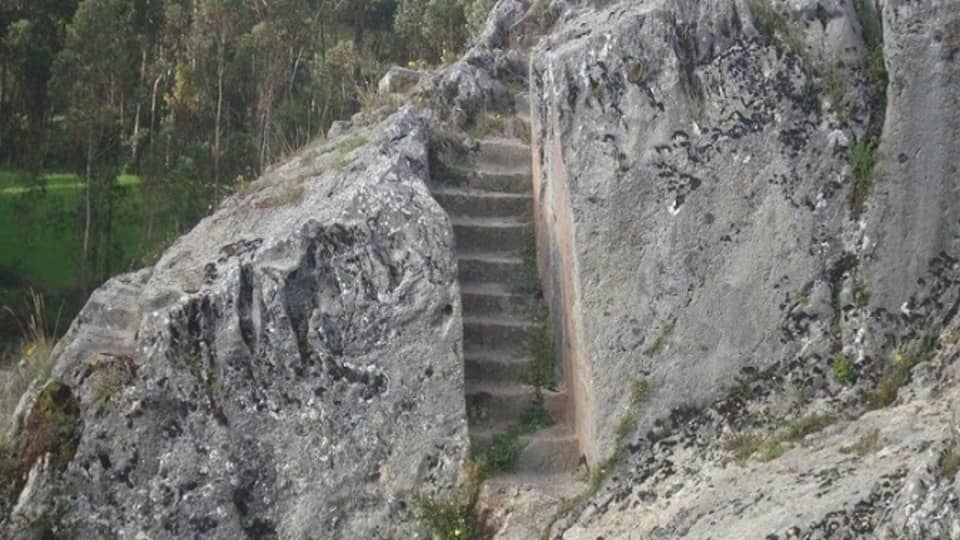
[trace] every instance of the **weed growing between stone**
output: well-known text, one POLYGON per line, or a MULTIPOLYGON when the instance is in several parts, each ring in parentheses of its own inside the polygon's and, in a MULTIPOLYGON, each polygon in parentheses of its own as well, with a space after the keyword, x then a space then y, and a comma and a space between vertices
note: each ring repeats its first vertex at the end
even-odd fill
POLYGON ((939 472, 942 479, 948 483, 952 482, 957 473, 960 468, 960 450, 956 442, 952 442, 946 449, 939 462, 939 472))
POLYGON ((663 326, 660 333, 652 345, 643 352, 648 356, 654 356, 663 352, 669 345, 669 339, 675 327, 675 322, 669 322, 663 326))
POLYGON ((852 147, 850 153, 850 164, 853 174, 853 184, 850 197, 851 210, 857 215, 862 211, 873 184, 875 169, 878 159, 878 151, 886 110, 888 77, 883 50, 883 39, 882 22, 875 3, 871 0, 855 0, 854 7, 863 32, 863 38, 867 48, 864 66, 869 84, 866 99, 871 111, 866 133, 863 139, 852 147))
POLYGON ((559 519, 596 494, 599 489, 612 470, 623 460, 626 452, 627 438, 636 426, 636 416, 641 405, 649 399, 650 393, 650 383, 644 376, 633 380, 630 387, 631 400, 615 431, 614 450, 610 456, 597 465, 590 474, 586 489, 576 496, 563 502, 548 521, 541 535, 541 540, 549 540, 551 530, 553 526, 559 519))
POLYGON ((743 467, 750 459, 755 457, 759 462, 767 462, 778 458, 783 455, 788 448, 790 443, 798 442, 808 435, 821 431, 836 422, 836 418, 829 415, 808 415, 789 423, 783 428, 772 434, 765 434, 757 432, 738 433, 727 440, 724 446, 735 463, 743 467))
POLYGON ((480 139, 491 136, 504 134, 506 130, 507 124, 510 119, 507 115, 495 112, 487 112, 478 116, 468 133, 473 139, 480 139))
POLYGON ((476 540, 483 537, 476 506, 482 483, 491 476, 508 469, 520 455, 526 445, 522 437, 554 424, 554 420, 544 406, 542 400, 531 403, 523 412, 518 422, 502 433, 495 435, 490 445, 475 451, 465 471, 465 479, 460 489, 453 495, 441 498, 432 498, 417 494, 414 498, 414 517, 424 529, 432 533, 435 538, 446 540, 476 540))
POLYGON ((0 359, 0 367, 4 368, 3 376, 11 378, 0 385, 0 434, 5 434, 9 420, 23 395, 36 380, 47 379, 52 368, 52 351, 55 339, 47 331, 48 326, 46 308, 43 297, 31 289, 29 296, 30 313, 22 320, 8 306, 1 309, 9 314, 20 328, 23 344, 20 353, 7 359, 0 359))
POLYGON ((893 360, 892 365, 887 368, 886 372, 874 389, 868 391, 863 394, 863 400, 867 410, 876 410, 890 405, 896 400, 899 388, 909 382, 912 369, 918 364, 931 360, 935 354, 938 343, 938 338, 931 336, 926 336, 921 339, 915 351, 911 353, 897 352, 893 360))
POLYGON ((415 495, 413 503, 413 516, 423 528, 439 540, 476 540, 482 537, 480 523, 475 510, 483 478, 478 469, 471 463, 465 473, 465 480, 461 488, 455 493, 447 497, 437 498, 415 495))
POLYGON ((846 385, 856 381, 856 368, 847 354, 840 354, 835 357, 833 363, 833 370, 834 378, 841 384, 846 385))

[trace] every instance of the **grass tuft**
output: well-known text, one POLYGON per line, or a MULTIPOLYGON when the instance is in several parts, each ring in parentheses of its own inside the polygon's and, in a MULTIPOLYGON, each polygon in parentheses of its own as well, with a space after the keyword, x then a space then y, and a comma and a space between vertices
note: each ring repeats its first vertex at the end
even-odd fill
POLYGON ((840 354, 835 357, 833 363, 833 371, 834 377, 840 384, 847 385, 855 381, 857 376, 856 368, 847 354, 840 354))
POLYGON ((896 401, 899 389, 909 381, 912 369, 920 363, 930 361, 935 354, 938 343, 938 338, 931 336, 924 336, 914 350, 906 353, 898 351, 895 355, 891 366, 887 368, 886 372, 874 389, 868 391, 863 394, 863 400, 867 410, 876 410, 889 406, 896 401))
POLYGON ((671 322, 664 325, 661 330, 660 333, 652 345, 643 352, 648 356, 655 356, 665 351, 669 346, 669 340, 670 336, 674 330, 675 326, 675 322, 671 322))

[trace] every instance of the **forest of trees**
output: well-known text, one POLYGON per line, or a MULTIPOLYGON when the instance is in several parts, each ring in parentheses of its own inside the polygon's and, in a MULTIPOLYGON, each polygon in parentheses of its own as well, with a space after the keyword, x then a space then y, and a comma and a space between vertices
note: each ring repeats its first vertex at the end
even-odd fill
MULTIPOLYGON (((388 64, 436 64, 452 59, 482 22, 493 0, 0 0, 0 168, 16 172, 16 183, 26 186, 17 208, 42 203, 46 171, 67 171, 79 178, 79 196, 57 214, 81 239, 68 258, 76 262, 76 289, 85 292, 132 259, 116 236, 117 209, 124 194, 117 181, 121 174, 136 178, 144 203, 137 212, 145 239, 184 232, 240 183, 256 177, 265 167, 324 133, 333 120, 346 118, 362 107, 388 64)), ((16 274, 17 268, 0 268, 0 275, 16 274)), ((18 276, 18 283, 29 282, 29 276, 18 276)))

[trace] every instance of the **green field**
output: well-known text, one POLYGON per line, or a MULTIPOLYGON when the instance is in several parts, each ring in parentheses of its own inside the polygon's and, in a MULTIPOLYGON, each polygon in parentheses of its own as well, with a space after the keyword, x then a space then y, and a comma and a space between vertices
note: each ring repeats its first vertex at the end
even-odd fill
MULTIPOLYGON (((79 275, 78 264, 82 247, 83 221, 83 182, 77 175, 66 173, 49 173, 44 175, 44 188, 25 187, 15 171, 0 170, 0 288, 6 289, 7 296, 24 287, 33 287, 46 293, 56 295, 73 291, 77 288, 79 275)), ((114 212, 114 243, 120 250, 121 256, 115 261, 113 271, 123 271, 158 242, 144 239, 143 208, 143 195, 139 178, 130 174, 118 177, 119 194, 114 212)))

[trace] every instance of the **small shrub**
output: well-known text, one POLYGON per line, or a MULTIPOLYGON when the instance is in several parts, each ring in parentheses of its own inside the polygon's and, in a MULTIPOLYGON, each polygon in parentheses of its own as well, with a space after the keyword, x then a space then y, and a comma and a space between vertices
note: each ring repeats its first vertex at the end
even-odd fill
POLYGON ((886 407, 896 400, 899 388, 909 382, 911 372, 914 367, 920 363, 930 361, 936 353, 938 338, 931 336, 924 336, 913 352, 908 353, 898 352, 894 357, 892 368, 889 368, 876 387, 872 390, 865 392, 863 400, 868 410, 874 410, 886 407))
POLYGON ((785 441, 798 441, 810 434, 818 432, 835 423, 836 417, 829 415, 818 415, 814 414, 803 417, 789 424, 781 435, 781 439, 785 441))
POLYGON ((552 416, 544 405, 542 399, 532 403, 525 408, 521 415, 517 428, 521 434, 530 434, 544 428, 552 426, 555 422, 552 416))
POLYGON ((756 29, 768 43, 778 43, 789 52, 805 60, 808 56, 805 49, 805 41, 801 28, 784 14, 779 12, 773 5, 770 0, 752 0, 751 5, 751 11, 756 29))
POLYGON ((473 460, 483 477, 489 476, 507 470, 521 454, 526 445, 521 439, 519 430, 511 429, 493 436, 492 443, 475 453, 473 460))
POLYGON ((357 135, 353 135, 341 142, 337 148, 336 153, 330 163, 330 168, 334 170, 342 170, 350 163, 349 154, 358 148, 366 144, 368 141, 365 137, 357 135))
POLYGON ((820 78, 820 87, 829 99, 833 110, 837 115, 840 121, 845 121, 849 115, 849 110, 844 101, 847 85, 842 69, 837 66, 832 66, 822 71, 820 78))
POLYGON ((855 381, 857 375, 855 366, 847 354, 840 354, 835 357, 833 363, 833 370, 834 378, 841 384, 846 385, 855 381))
POLYGON ((841 453, 852 454, 862 457, 868 454, 873 453, 881 448, 880 432, 876 428, 863 435, 853 444, 848 447, 839 448, 841 453))
POLYGON ((781 457, 785 452, 785 448, 778 439, 768 439, 763 442, 759 448, 757 454, 758 460, 765 463, 781 457))
POLYGON ((649 381, 644 376, 633 380, 631 387, 631 401, 633 405, 637 405, 646 401, 649 399, 650 389, 649 381))
POLYGON ((939 470, 942 478, 949 482, 953 480, 960 468, 960 449, 955 441, 946 448, 939 462, 939 470))
POLYGON ((529 333, 525 345, 529 356, 528 383, 539 389, 553 387, 555 377, 555 353, 554 336, 552 321, 548 315, 544 314, 535 319, 536 324, 529 333))
POLYGON ((739 433, 728 439, 724 446, 727 451, 732 453, 733 460, 742 467, 763 445, 766 439, 758 433, 739 433))
POLYGON ((476 509, 479 492, 483 479, 482 473, 474 466, 468 466, 464 483, 457 492, 447 497, 437 498, 415 495, 413 502, 413 516, 423 528, 431 533, 436 540, 477 540, 483 537, 476 509))
POLYGON ((303 186, 295 183, 283 187, 277 192, 271 194, 265 197, 256 203, 254 207, 262 209, 274 208, 296 204, 302 200, 305 190, 303 186))
POLYGON ((474 125, 468 132, 473 139, 480 139, 494 135, 501 135, 505 133, 509 119, 506 115, 499 113, 492 113, 488 112, 479 116, 475 121, 474 125))
POLYGON ((675 322, 670 322, 663 326, 660 333, 654 342, 649 348, 645 350, 645 354, 649 356, 653 356, 661 353, 667 349, 669 345, 669 338, 675 327, 675 322))
POLYGON ((850 164, 853 176, 853 180, 850 197, 850 204, 853 211, 858 212, 862 210, 872 188, 874 170, 878 160, 875 141, 870 140, 857 142, 850 150, 850 164))

